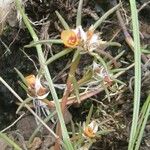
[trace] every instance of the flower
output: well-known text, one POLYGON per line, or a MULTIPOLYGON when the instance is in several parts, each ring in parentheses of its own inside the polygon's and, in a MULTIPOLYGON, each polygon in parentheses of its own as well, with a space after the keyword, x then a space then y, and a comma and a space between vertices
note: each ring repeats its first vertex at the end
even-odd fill
POLYGON ((95 74, 96 75, 103 79, 103 81, 104 81, 110 85, 111 85, 113 80, 111 79, 109 74, 107 70, 102 66, 101 66, 94 61, 93 62, 93 70, 95 74))
POLYGON ((28 90, 28 96, 39 99, 43 99, 47 97, 49 93, 49 92, 48 88, 43 86, 41 82, 41 75, 40 77, 38 76, 35 77, 35 75, 30 75, 26 77, 25 78, 27 84, 28 90))
POLYGON ((61 38, 65 46, 72 48, 77 48, 75 47, 79 46, 85 50, 89 51, 90 52, 96 49, 99 45, 99 39, 97 34, 94 34, 92 29, 89 29, 86 33, 82 28, 82 26, 79 26, 75 29, 71 29, 62 31, 61 36, 61 38))
POLYGON ((98 125, 96 121, 92 121, 91 123, 86 126, 85 125, 84 123, 83 127, 84 125, 83 130, 83 136, 89 138, 94 138, 95 137, 98 130, 98 125))
POLYGON ((64 44, 68 47, 74 48, 79 44, 79 40, 77 36, 73 30, 64 30, 61 34, 61 39, 62 39, 64 44))

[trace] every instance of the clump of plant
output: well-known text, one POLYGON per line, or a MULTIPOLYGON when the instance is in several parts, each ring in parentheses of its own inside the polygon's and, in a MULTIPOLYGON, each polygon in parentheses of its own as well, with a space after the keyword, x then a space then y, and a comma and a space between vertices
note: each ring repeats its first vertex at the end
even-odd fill
POLYGON ((37 36, 30 23, 28 18, 25 13, 23 8, 22 8, 19 0, 15 0, 17 8, 21 15, 25 24, 29 31, 34 41, 24 47, 35 47, 37 51, 40 66, 36 73, 37 74, 31 74, 25 77, 24 77, 20 71, 16 69, 16 70, 22 81, 20 84, 25 90, 27 93, 27 99, 23 101, 6 83, 2 80, 5 84, 14 94, 21 102, 17 112, 24 106, 35 116, 37 123, 41 123, 35 131, 29 140, 29 143, 31 143, 37 132, 43 124, 56 139, 54 148, 57 149, 61 149, 61 148, 69 150, 78 149, 88 149, 91 145, 94 142, 104 134, 108 134, 113 130, 105 130, 99 126, 99 122, 97 118, 92 117, 93 107, 92 105, 87 117, 86 122, 80 123, 76 126, 72 121, 72 130, 68 132, 64 119, 64 117, 67 107, 72 105, 76 103, 80 105, 83 101, 104 90, 106 94, 109 101, 110 101, 110 91, 116 91, 113 88, 114 85, 124 85, 124 83, 116 78, 133 66, 133 64, 127 68, 118 70, 113 70, 117 65, 117 60, 122 56, 124 52, 122 52, 115 57, 113 57, 108 53, 102 50, 110 46, 121 46, 119 43, 110 41, 103 41, 100 33, 95 31, 106 18, 120 7, 120 3, 111 9, 85 31, 82 25, 82 21, 81 17, 82 7, 83 0, 80 0, 77 12, 76 23, 76 28, 72 29, 60 14, 56 10, 56 15, 58 16, 59 20, 64 28, 60 35, 61 39, 52 39, 40 41, 37 36), (57 93, 55 89, 55 85, 52 80, 48 67, 53 61, 57 60, 61 60, 61 57, 72 52, 74 53, 70 66, 70 68, 64 90, 63 96, 59 99, 57 93), (76 75, 76 71, 79 66, 80 58, 85 54, 90 55, 93 62, 88 68, 87 70, 79 80, 77 80, 76 75), (44 56, 42 48, 42 43, 62 44, 62 51, 47 59, 44 56), (56 130, 53 130, 48 127, 46 123, 48 120, 53 119, 54 114, 58 114, 58 122, 56 122, 56 130), (36 111, 34 112, 27 104, 32 101, 36 110, 41 110, 45 117, 44 121, 39 117, 41 117, 36 111), (56 111, 52 113, 50 108, 55 108, 56 111), (49 95, 51 94, 53 100, 49 100, 49 95))

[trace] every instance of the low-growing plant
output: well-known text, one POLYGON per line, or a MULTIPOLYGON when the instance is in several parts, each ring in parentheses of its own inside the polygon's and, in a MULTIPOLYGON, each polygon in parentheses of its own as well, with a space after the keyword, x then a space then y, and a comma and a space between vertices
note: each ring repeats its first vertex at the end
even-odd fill
MULTIPOLYGON (((76 27, 72 29, 58 11, 55 12, 60 22, 64 29, 60 35, 60 39, 39 40, 37 35, 30 23, 29 19, 25 13, 24 9, 21 5, 20 0, 15 0, 17 9, 21 16, 33 40, 30 44, 23 46, 26 48, 35 47, 36 49, 40 66, 35 74, 31 74, 24 76, 16 67, 15 70, 22 81, 19 81, 20 85, 27 93, 27 98, 23 101, 1 77, 0 80, 21 102, 16 112, 17 114, 24 106, 34 115, 36 120, 39 125, 35 130, 28 141, 28 145, 31 144, 39 129, 44 125, 48 130, 56 138, 54 149, 64 149, 68 150, 81 149, 79 150, 89 149, 94 142, 104 134, 108 134, 114 130, 105 130, 100 127, 98 119, 92 117, 93 105, 92 105, 86 118, 86 121, 81 123, 75 123, 71 120, 71 130, 68 131, 64 119, 65 112, 68 107, 74 104, 80 105, 83 101, 104 90, 108 101, 111 101, 111 91, 116 91, 114 85, 119 85, 123 86, 126 84, 117 78, 127 70, 133 67, 134 63, 126 68, 121 68, 117 69, 117 60, 125 53, 123 51, 114 57, 103 50, 111 46, 120 47, 121 45, 117 42, 102 40, 101 34, 96 29, 113 13, 122 5, 120 3, 108 11, 85 31, 82 25, 82 10, 83 0, 80 0, 77 11, 76 22, 76 27), (64 87, 63 88, 63 94, 61 98, 58 98, 58 94, 56 90, 48 67, 53 62, 57 60, 61 61, 61 57, 70 53, 74 53, 70 66, 67 79, 64 87), (57 44, 61 45, 62 50, 60 52, 49 58, 45 58, 42 48, 42 44, 57 44), (85 54, 91 56, 92 62, 86 69, 86 70, 80 79, 77 78, 76 71, 78 69, 81 58, 85 54), (44 122, 41 117, 37 111, 34 112, 27 104, 33 101, 33 107, 37 110, 41 110, 45 117, 44 122), (56 130, 50 129, 46 123, 50 120, 56 123, 56 130), (53 116, 57 114, 58 118, 58 122, 53 116), (55 108, 55 112, 51 112, 51 108, 55 108), (52 100, 48 100, 51 94, 52 100)), ((137 83, 135 85, 135 97, 134 106, 134 116, 135 122, 132 126, 129 148, 131 150, 133 149, 135 140, 140 141, 136 138, 141 136, 142 133, 138 130, 136 135, 136 129, 141 127, 143 131, 143 125, 141 121, 138 127, 138 115, 140 94, 136 93, 140 91, 140 62, 137 60, 140 59, 139 44, 138 38, 134 31, 134 37, 137 42, 134 46, 138 50, 135 54, 135 79, 137 83)), ((145 106, 142 111, 147 117, 147 113, 150 108, 145 106)), ((134 19, 133 26, 134 30, 136 23, 134 19)), ((134 146, 138 149, 139 145, 134 146)), ((149 97, 148 99, 146 103, 149 103, 149 97)), ((15 143, 10 143, 15 146, 15 143)))

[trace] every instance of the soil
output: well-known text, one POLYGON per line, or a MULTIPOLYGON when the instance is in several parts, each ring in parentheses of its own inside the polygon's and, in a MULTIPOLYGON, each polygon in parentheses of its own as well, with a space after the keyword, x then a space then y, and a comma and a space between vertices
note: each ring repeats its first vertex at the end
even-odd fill
MULTIPOLYGON (((133 84, 134 70, 133 68, 129 70, 119 78, 122 81, 127 85, 120 89, 120 93, 111 97, 111 101, 104 100, 105 92, 102 92, 85 101, 81 105, 69 107, 69 115, 65 117, 68 119, 65 123, 69 123, 71 119, 75 122, 84 122, 92 103, 94 106, 94 111, 93 116, 101 122, 107 121, 103 126, 108 129, 113 130, 110 134, 104 135, 93 144, 90 150, 127 150, 128 143, 132 118, 133 104, 133 84)), ((10 15, 6 21, 6 25, 0 37, 0 75, 24 100, 26 97, 26 93, 20 86, 18 82, 20 80, 14 68, 17 68, 25 76, 32 74, 36 74, 36 71, 33 60, 38 68, 39 66, 38 60, 35 48, 22 48, 26 45, 29 44, 32 40, 27 29, 25 27, 23 23, 16 20, 12 22, 13 19, 16 14, 13 6, 13 12, 11 17, 10 15)), ((60 37, 60 33, 63 29, 55 13, 56 9, 60 13, 73 29, 75 27, 75 23, 78 1, 76 0, 66 0, 68 1, 60 0, 43 0, 39 1, 35 0, 29 1, 30 0, 25 0, 25 11, 28 16, 34 25, 36 32, 41 39, 58 38, 60 37)), ((0 83, 0 130, 5 128, 18 118, 15 112, 16 112, 18 105, 15 105, 18 101, 8 90, 5 86, 0 83)), ((95 22, 99 16, 101 16, 112 7, 112 0, 103 1, 95 0, 90 1, 86 0, 83 6, 82 21, 82 25, 85 29, 95 22)), ((134 55, 132 51, 125 41, 123 32, 122 31, 112 40, 122 44, 121 48, 111 47, 105 49, 105 51, 109 53, 114 57, 122 51, 125 50, 125 52, 121 58, 116 62, 120 64, 121 68, 127 67, 134 62, 134 55)), ((25 110, 22 110, 28 114, 17 122, 18 123, 8 130, 8 134, 16 138, 17 130, 21 135, 25 143, 30 137, 37 125, 34 117, 25 110)), ((150 3, 139 12, 139 17, 141 37, 141 43, 143 47, 146 46, 146 49, 149 49, 150 37, 150 3)), ((56 83, 65 83, 68 71, 68 68, 63 72, 61 72, 64 67, 71 63, 72 53, 65 56, 60 60, 53 62, 49 67, 52 77, 56 83)), ((97 29, 97 32, 101 32, 102 39, 108 41, 116 34, 120 28, 115 12, 97 29)), ((141 103, 141 107, 144 102, 150 90, 150 56, 147 54, 148 61, 142 63, 142 82, 141 103)), ((53 145, 55 140, 49 135, 47 131, 42 131, 35 140, 38 144, 35 146, 31 145, 31 149, 43 150, 48 149, 53 145)), ((92 63, 91 57, 88 55, 84 55, 81 59, 80 66, 76 72, 78 79, 82 76, 88 65, 92 63)), ((148 120, 140 150, 146 150, 150 149, 150 120, 148 120)), ((56 54, 62 50, 62 45, 54 45, 50 46, 44 45, 43 49, 48 52, 48 57, 50 57, 51 53, 56 54)), ((122 12, 124 15, 124 19, 129 19, 130 15, 129 1, 122 0, 123 8, 122 12)), ((143 0, 137 0, 137 7, 140 8, 147 1, 143 0)), ((1 150, 9 148, 4 142, 0 140, 0 146, 5 147, 1 150)), ((127 27, 129 33, 132 33, 130 22, 127 27)), ((61 97, 63 93, 58 89, 59 97, 61 97)))

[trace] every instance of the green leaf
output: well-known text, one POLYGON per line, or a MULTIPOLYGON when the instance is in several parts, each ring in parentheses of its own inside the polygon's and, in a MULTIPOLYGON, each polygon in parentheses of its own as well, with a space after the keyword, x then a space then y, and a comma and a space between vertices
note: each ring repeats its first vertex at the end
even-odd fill
POLYGON ((143 112, 142 110, 141 112, 143 115, 140 120, 139 124, 138 125, 138 131, 140 132, 137 133, 138 137, 137 135, 135 142, 136 140, 135 150, 139 150, 140 146, 144 131, 146 125, 150 112, 150 93, 149 96, 148 96, 146 101, 142 108, 143 112))
POLYGON ((82 10, 83 0, 80 0, 79 3, 77 12, 76 23, 76 27, 80 26, 81 24, 81 19, 82 15, 81 17, 82 13, 82 10))
POLYGON ((88 115, 86 118, 86 121, 85 125, 87 126, 90 122, 93 111, 93 104, 90 108, 88 115))
POLYGON ((70 75, 71 80, 73 84, 74 89, 77 100, 79 104, 81 103, 79 93, 79 86, 77 82, 77 81, 74 76, 70 75))
POLYGON ((47 65, 51 64, 51 63, 65 55, 73 51, 75 49, 70 48, 72 49, 68 48, 66 49, 65 49, 62 51, 49 58, 46 62, 47 65))
POLYGON ((35 41, 30 43, 30 44, 23 46, 26 48, 34 47, 39 44, 63 44, 63 41, 60 39, 49 39, 47 40, 40 40, 35 42, 35 41))
POLYGON ((150 49, 141 49, 142 51, 142 53, 149 54, 150 54, 150 49))
POLYGON ((109 16, 118 9, 121 5, 120 3, 105 13, 100 19, 95 22, 96 23, 89 28, 92 30, 96 30, 101 24, 102 23, 106 20, 107 17, 108 19, 108 15, 109 16))
POLYGON ((18 75, 26 86, 27 86, 27 83, 25 78, 21 72, 16 68, 14 68, 18 75))
POLYGON ((65 30, 69 30, 70 28, 66 21, 65 20, 60 14, 58 11, 55 11, 55 12, 58 17, 58 18, 65 30))
MULTIPOLYGON (((47 64, 46 66, 45 58, 43 53, 42 48, 40 44, 37 44, 36 47, 37 52, 40 64, 40 66, 44 73, 44 75, 48 83, 49 88, 51 92, 55 105, 58 116, 59 119, 62 132, 63 141, 68 150, 73 150, 73 147, 70 140, 68 133, 63 116, 61 109, 60 102, 59 104, 58 96, 55 89, 50 73, 47 64)), ((21 6, 20 1, 21 0, 15 0, 17 9, 20 13, 26 26, 27 27, 29 32, 32 37, 34 42, 40 41, 39 40, 39 39, 37 35, 31 25, 28 18, 24 12, 24 11, 21 6)))
POLYGON ((134 145, 136 141, 135 142, 135 137, 137 130, 138 120, 140 104, 141 90, 141 49, 140 42, 139 29, 138 16, 138 12, 136 6, 136 1, 134 0, 130 0, 131 15, 132 21, 133 30, 134 46, 134 52, 135 68, 134 67, 135 74, 135 78, 134 83, 135 81, 134 88, 134 104, 133 113, 132 124, 131 128, 130 137, 129 141, 128 150, 132 150, 134 149, 134 145))
POLYGON ((102 82, 102 87, 103 87, 105 92, 107 96, 108 101, 110 102, 111 100, 110 96, 109 91, 106 85, 102 82))
POLYGON ((23 82, 19 81, 18 80, 19 85, 27 92, 28 88, 23 82))
POLYGON ((92 56, 102 64, 104 68, 108 71, 108 69, 107 65, 101 56, 96 53, 93 52, 89 54, 93 55, 92 56))

